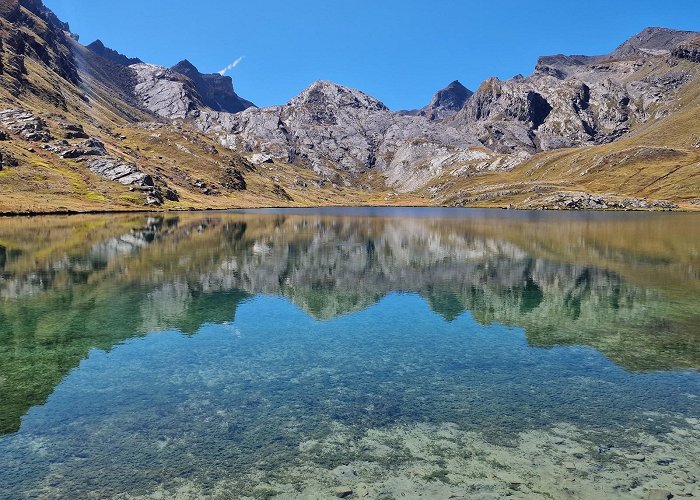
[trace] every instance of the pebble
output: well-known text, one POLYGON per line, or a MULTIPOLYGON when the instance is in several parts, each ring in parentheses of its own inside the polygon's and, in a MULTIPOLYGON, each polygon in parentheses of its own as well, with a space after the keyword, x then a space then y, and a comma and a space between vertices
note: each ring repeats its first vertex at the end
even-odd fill
POLYGON ((369 492, 368 488, 364 485, 361 485, 357 486, 353 493, 358 496, 361 497, 365 497, 369 496, 369 492))
POLYGON ((513 476, 507 475, 508 476, 503 476, 501 479, 507 484, 509 488, 514 489, 518 489, 522 484, 522 480, 520 480, 517 476, 513 476))
POLYGON ((660 489, 651 489, 647 495, 647 500, 667 500, 674 497, 670 491, 660 489))
POLYGON ((563 465, 567 470, 575 470, 577 469, 576 464, 575 464, 572 462, 564 462, 563 465))
POLYGON ((626 458, 630 460, 642 462, 645 461, 645 456, 641 454, 634 454, 632 455, 625 455, 625 459, 626 458))
POLYGON ((352 495, 353 491, 351 488, 342 486, 344 487, 337 487, 335 490, 335 495, 339 498, 345 498, 351 495, 352 495))

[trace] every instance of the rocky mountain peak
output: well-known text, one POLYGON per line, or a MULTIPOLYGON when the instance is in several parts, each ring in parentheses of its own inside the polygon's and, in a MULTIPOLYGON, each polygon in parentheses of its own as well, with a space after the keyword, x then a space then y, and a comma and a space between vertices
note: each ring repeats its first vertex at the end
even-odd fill
POLYGON ((446 87, 436 93, 430 106, 434 108, 439 107, 455 111, 459 111, 467 100, 473 93, 473 92, 461 84, 458 80, 455 80, 446 87))
POLYGON ((201 77, 201 74, 195 66, 187 59, 183 59, 171 68, 174 71, 178 72, 187 76, 192 79, 201 77))
POLYGON ((205 105, 214 110, 233 113, 239 112, 250 107, 254 107, 254 104, 241 98, 235 93, 231 77, 221 75, 217 73, 211 74, 203 74, 188 60, 186 59, 181 61, 171 68, 171 70, 187 77, 193 82, 205 105))
POLYGON ((462 109, 464 105, 473 94, 473 92, 462 85, 458 80, 455 80, 446 87, 438 91, 433 97, 431 103, 420 109, 407 111, 399 111, 398 114, 409 116, 424 116, 431 120, 444 119, 452 116, 462 109))
POLYGON ((135 64, 139 64, 144 62, 137 58, 130 58, 110 48, 106 47, 101 40, 98 39, 85 47, 95 54, 109 61, 122 66, 129 66, 135 64))
POLYGON ((690 31, 683 31, 666 28, 656 27, 648 27, 641 32, 635 35, 626 41, 610 54, 611 58, 618 59, 632 57, 669 54, 675 47, 682 43, 690 40, 696 37, 699 33, 690 31))
POLYGON ((289 102, 289 106, 331 107, 338 108, 362 108, 373 111, 389 111, 388 107, 378 100, 358 90, 349 88, 329 81, 320 80, 313 83, 289 102))

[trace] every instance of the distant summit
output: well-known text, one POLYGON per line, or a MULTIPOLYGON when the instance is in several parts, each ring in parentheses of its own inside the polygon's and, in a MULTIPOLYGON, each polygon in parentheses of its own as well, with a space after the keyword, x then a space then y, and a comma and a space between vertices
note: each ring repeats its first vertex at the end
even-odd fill
POLYGON ((432 101, 424 110, 430 111, 435 118, 442 118, 446 115, 453 114, 460 110, 466 102, 474 93, 464 86, 456 79, 446 87, 436 93, 432 101))
POLYGON ((430 104, 418 110, 402 111, 398 113, 410 116, 424 116, 432 120, 448 118, 460 111, 469 98, 473 95, 473 92, 460 83, 458 80, 455 80, 446 87, 438 91, 434 96, 430 104))
POLYGON ((124 66, 129 66, 135 64, 139 64, 143 62, 138 58, 130 58, 112 49, 105 46, 101 40, 98 39, 85 47, 95 54, 111 62, 124 66))
POLYGON ((380 101, 358 90, 354 89, 328 81, 320 80, 313 83, 290 101, 289 106, 307 106, 318 109, 320 111, 324 111, 328 108, 333 108, 337 109, 346 107, 370 110, 371 111, 388 111, 388 108, 380 101))
POLYGON ((619 59, 638 56, 659 55, 669 54, 675 48, 682 43, 690 41, 698 36, 697 32, 675 30, 666 28, 656 27, 649 27, 626 41, 610 54, 611 58, 619 59))

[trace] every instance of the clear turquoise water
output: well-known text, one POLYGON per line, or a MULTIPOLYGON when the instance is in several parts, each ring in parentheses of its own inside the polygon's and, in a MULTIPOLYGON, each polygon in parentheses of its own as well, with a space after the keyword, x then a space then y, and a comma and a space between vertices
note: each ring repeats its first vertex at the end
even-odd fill
MULTIPOLYGON (((378 460, 357 448, 341 453, 321 448, 303 452, 302 443, 330 438, 339 428, 360 440, 369 431, 447 424, 478 435, 494 446, 515 446, 524 432, 572 425, 589 442, 592 459, 605 469, 608 449, 650 451, 640 435, 661 440, 681 428, 696 438, 693 419, 700 418, 699 329, 697 242, 679 241, 677 250, 652 255, 611 237, 637 224, 658 229, 660 242, 676 241, 693 218, 638 214, 638 221, 612 216, 580 220, 572 216, 509 218, 465 211, 427 219, 419 212, 390 211, 377 216, 304 213, 191 215, 166 223, 130 216, 125 233, 120 219, 44 220, 20 229, 0 225, 0 242, 5 249, 0 316, 4 433, 0 440, 0 489, 3 498, 48 497, 76 498, 144 495, 190 482, 201 495, 216 495, 222 480, 234 485, 235 496, 260 496, 259 484, 286 483, 300 490, 311 467, 326 472, 355 461, 375 461, 387 477, 411 459, 399 444, 378 460), (48 252, 42 243, 33 250, 31 232, 41 238, 44 225, 61 227, 70 232, 83 225, 107 224, 101 238, 64 249, 65 233, 55 229, 57 252, 48 252), (572 252, 571 234, 581 235, 572 252), (518 235, 531 223, 533 234, 518 235)), ((697 441, 688 440, 689 452, 700 458, 697 441)))

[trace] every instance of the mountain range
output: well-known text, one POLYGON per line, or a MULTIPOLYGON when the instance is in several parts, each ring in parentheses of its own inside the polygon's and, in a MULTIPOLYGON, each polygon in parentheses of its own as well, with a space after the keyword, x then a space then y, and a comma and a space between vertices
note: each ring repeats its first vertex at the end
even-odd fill
POLYGON ((39 0, 2 0, 0 10, 0 213, 22 213, 164 209, 224 208, 258 206, 373 205, 427 205, 565 209, 700 209, 700 33, 648 27, 605 56, 559 55, 540 57, 532 74, 504 81, 491 77, 473 92, 454 80, 421 109, 394 111, 366 93, 327 81, 317 81, 284 105, 260 108, 235 93, 231 77, 202 73, 187 59, 168 69, 106 47, 99 39, 86 45, 39 0))

